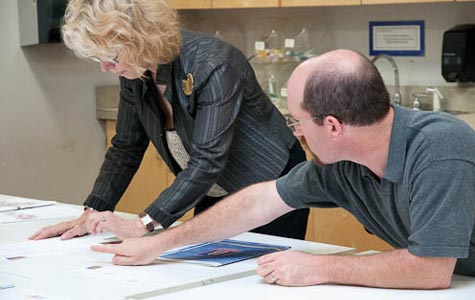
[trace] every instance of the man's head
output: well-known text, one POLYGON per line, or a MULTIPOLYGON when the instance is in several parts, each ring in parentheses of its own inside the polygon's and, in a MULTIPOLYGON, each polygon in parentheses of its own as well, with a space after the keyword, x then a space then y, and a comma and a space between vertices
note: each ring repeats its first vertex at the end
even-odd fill
POLYGON ((323 162, 328 163, 338 160, 338 144, 338 138, 343 132, 343 125, 349 127, 358 127, 376 124, 386 116, 390 108, 389 94, 379 73, 372 63, 362 55, 356 52, 348 50, 335 50, 308 60, 298 66, 289 79, 288 88, 288 100, 289 112, 296 121, 295 134, 305 136, 310 148, 323 162))
POLYGON ((101 62, 102 69, 129 78, 139 78, 147 68, 156 68, 157 65, 170 62, 178 55, 181 47, 181 37, 178 19, 175 11, 163 0, 71 0, 68 4, 62 29, 63 38, 67 47, 72 49, 78 56, 93 59, 101 62))

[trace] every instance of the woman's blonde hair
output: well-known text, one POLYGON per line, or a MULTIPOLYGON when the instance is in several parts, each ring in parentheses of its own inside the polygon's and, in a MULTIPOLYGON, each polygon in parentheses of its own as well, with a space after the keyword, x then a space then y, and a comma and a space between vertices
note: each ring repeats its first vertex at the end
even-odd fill
POLYGON ((74 51, 77 56, 87 58, 96 57, 106 60, 112 60, 120 54, 121 60, 130 65, 138 74, 142 74, 147 67, 155 67, 159 64, 169 63, 179 54, 181 46, 181 39, 180 26, 176 11, 170 7, 164 0, 71 0, 67 6, 62 29, 63 40, 66 46, 74 51))

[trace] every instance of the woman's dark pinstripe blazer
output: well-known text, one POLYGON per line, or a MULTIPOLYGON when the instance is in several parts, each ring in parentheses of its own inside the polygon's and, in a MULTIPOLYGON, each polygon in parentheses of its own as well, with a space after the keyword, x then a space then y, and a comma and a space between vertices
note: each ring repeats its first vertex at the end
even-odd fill
POLYGON ((244 56, 238 49, 217 39, 191 32, 183 32, 183 46, 179 57, 170 64, 158 67, 156 83, 149 72, 145 74, 147 78, 131 80, 120 77, 120 100, 116 132, 92 191, 84 204, 99 210, 113 210, 139 166, 149 141, 153 143, 161 157, 176 175, 174 183, 160 194, 145 211, 165 228, 169 226, 202 199, 213 184, 217 183, 230 193, 254 183, 277 178, 283 170, 289 158, 289 150, 296 140, 286 125, 283 117, 266 96, 257 82, 254 72, 244 56), (168 85, 164 96, 172 105, 174 126, 190 156, 188 167, 182 171, 171 156, 164 138, 161 113, 158 107, 159 92, 156 84, 168 85), (182 83, 188 73, 194 77, 194 87, 191 96, 185 96, 182 83))

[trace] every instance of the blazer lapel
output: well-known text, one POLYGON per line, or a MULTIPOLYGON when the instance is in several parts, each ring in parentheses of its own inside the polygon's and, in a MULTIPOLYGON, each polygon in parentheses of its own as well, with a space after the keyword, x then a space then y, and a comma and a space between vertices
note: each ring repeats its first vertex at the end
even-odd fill
POLYGON ((165 118, 164 114, 160 109, 158 103, 159 92, 150 71, 146 71, 144 80, 138 80, 138 85, 142 85, 136 88, 141 91, 142 101, 145 110, 142 114, 147 110, 151 110, 154 120, 149 120, 150 124, 143 124, 146 129, 152 136, 149 137, 156 148, 161 157, 175 175, 181 169, 171 157, 168 147, 164 132, 164 122, 165 118))

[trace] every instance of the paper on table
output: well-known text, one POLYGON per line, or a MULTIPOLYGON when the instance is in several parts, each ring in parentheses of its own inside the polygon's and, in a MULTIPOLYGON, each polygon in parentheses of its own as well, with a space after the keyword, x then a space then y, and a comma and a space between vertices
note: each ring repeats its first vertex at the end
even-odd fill
POLYGON ((0 212, 16 210, 30 208, 46 206, 55 204, 57 201, 47 201, 32 199, 0 194, 0 212))
POLYGON ((82 207, 78 207, 66 205, 51 205, 53 206, 38 207, 34 209, 22 210, 9 211, 5 211, 0 213, 0 224, 11 223, 23 222, 37 220, 52 218, 56 218, 75 217, 79 216, 83 211, 82 207))
POLYGON ((11 259, 23 257, 53 256, 70 254, 85 251, 90 251, 90 246, 98 243, 104 241, 104 239, 111 236, 110 234, 106 233, 105 234, 94 236, 87 236, 80 238, 76 238, 68 240, 62 240, 58 237, 40 240, 35 240, 16 243, 0 246, 0 257, 11 259))
POLYGON ((0 281, 0 290, 10 288, 15 286, 14 284, 7 282, 3 282, 1 279, 0 281))
POLYGON ((142 283, 147 281, 154 282, 161 281, 166 282, 169 278, 169 274, 165 273, 157 272, 156 268, 152 266, 135 266, 132 268, 129 266, 119 266, 107 264, 102 264, 98 263, 98 264, 88 266, 84 268, 75 270, 72 272, 77 272, 89 278, 97 278, 103 280, 112 280, 120 282, 138 283, 142 283))

